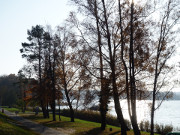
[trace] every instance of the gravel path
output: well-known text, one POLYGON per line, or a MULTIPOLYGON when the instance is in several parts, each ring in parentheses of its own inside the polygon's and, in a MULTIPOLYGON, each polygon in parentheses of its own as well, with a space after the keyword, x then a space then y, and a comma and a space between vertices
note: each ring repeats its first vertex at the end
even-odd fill
POLYGON ((16 121, 17 121, 22 125, 36 132, 41 134, 42 135, 68 135, 66 134, 51 128, 43 126, 43 125, 37 123, 30 120, 25 119, 22 117, 17 115, 17 117, 15 113, 10 112, 6 110, 4 110, 4 113, 8 116, 16 121))

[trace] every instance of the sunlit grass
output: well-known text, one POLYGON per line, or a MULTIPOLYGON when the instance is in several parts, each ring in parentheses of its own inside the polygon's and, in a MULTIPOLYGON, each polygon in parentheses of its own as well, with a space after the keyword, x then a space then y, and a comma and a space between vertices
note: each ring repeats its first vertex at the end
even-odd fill
POLYGON ((0 135, 40 135, 24 127, 17 126, 18 123, 12 120, 6 116, 2 113, 0 111, 0 135))
POLYGON ((4 108, 7 110, 11 112, 20 111, 22 111, 20 109, 16 108, 4 108))
MULTIPOLYGON (((61 121, 59 121, 59 117, 60 116, 56 115, 56 121, 52 121, 52 114, 50 114, 50 118, 43 118, 42 112, 37 115, 34 114, 36 113, 29 112, 23 113, 21 112, 18 114, 28 119, 32 120, 36 122, 44 125, 45 126, 53 128, 57 130, 59 130, 65 133, 72 135, 119 135, 121 130, 120 128, 115 126, 107 125, 106 130, 102 131, 100 128, 100 123, 92 122, 79 119, 75 119, 75 122, 70 122, 70 118, 69 117, 61 116, 61 121), (111 131, 110 132, 110 127, 113 130, 111 131)), ((18 109, 14 108, 5 108, 8 110, 12 112, 19 111, 18 109)), ((133 131, 132 130, 127 132, 128 135, 134 135, 133 131)), ((141 132, 142 135, 150 135, 150 133, 145 132, 141 132)))
MULTIPOLYGON (((26 118, 30 119, 37 122, 49 127, 54 128, 58 130, 62 130, 63 128, 63 131, 72 135, 81 135, 79 134, 88 135, 115 135, 120 134, 120 130, 121 131, 119 127, 108 125, 107 126, 105 131, 101 131, 100 127, 100 123, 85 121, 86 120, 75 119, 75 122, 70 122, 70 118, 68 117, 61 116, 61 120, 60 122, 57 114, 56 117, 56 121, 52 121, 52 115, 50 115, 50 118, 44 119, 42 115, 42 113, 40 113, 40 114, 36 116, 33 114, 20 114, 26 118), (110 128, 112 128, 112 131, 110 131, 110 128)), ((132 135, 134 134, 133 131, 128 131, 128 135, 132 135)), ((149 133, 143 132, 142 131, 142 135, 149 135, 149 133)))

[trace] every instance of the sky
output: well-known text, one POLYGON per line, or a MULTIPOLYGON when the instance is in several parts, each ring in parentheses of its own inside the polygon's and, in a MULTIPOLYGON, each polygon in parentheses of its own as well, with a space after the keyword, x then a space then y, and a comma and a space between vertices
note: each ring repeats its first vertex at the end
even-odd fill
MULTIPOLYGON (((69 13, 74 7, 68 3, 68 0, 0 0, 0 75, 2 75, 17 74, 20 69, 26 64, 26 60, 22 58, 19 50, 21 49, 21 43, 23 42, 27 42, 27 30, 36 25, 44 25, 42 26, 51 25, 53 29, 54 28, 58 25, 62 24, 65 19, 67 18, 69 13)), ((179 59, 180 55, 180 47, 178 53, 176 53, 176 57, 172 58, 172 63, 176 63, 180 61, 179 59)), ((180 71, 176 74, 179 76, 180 71)))
POLYGON ((23 42, 27 42, 27 30, 36 25, 44 25, 42 26, 51 25, 53 29, 56 26, 62 24, 63 21, 67 18, 69 13, 72 8, 72 7, 68 2, 68 0, 0 0, 0 64, 0 75, 2 75, 17 74, 20 69, 21 69, 26 62, 25 59, 22 59, 21 55, 19 50, 21 49, 21 43, 23 42))

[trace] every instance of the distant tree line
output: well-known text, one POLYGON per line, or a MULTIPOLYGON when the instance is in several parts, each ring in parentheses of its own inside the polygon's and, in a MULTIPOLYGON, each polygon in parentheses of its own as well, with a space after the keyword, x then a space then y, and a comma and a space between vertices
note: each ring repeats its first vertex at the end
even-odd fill
MULTIPOLYGON (((156 109, 155 100, 160 99, 164 100, 170 96, 170 89, 162 95, 160 91, 166 88, 172 80, 170 78, 171 72, 173 68, 167 62, 175 51, 178 31, 178 25, 180 17, 179 10, 180 3, 176 0, 161 1, 161 4, 154 0, 144 3, 134 4, 134 1, 94 0, 71 0, 78 8, 78 12, 71 12, 68 18, 62 26, 57 26, 54 31, 50 26, 44 27, 40 25, 33 26, 28 32, 28 42, 22 43, 21 53, 23 58, 26 58, 28 65, 25 69, 25 76, 30 76, 34 78, 30 83, 31 85, 29 88, 32 93, 32 99, 38 102, 41 106, 45 118, 49 117, 49 105, 52 109, 53 115, 53 120, 56 121, 55 113, 56 101, 62 100, 64 95, 70 110, 71 117, 71 121, 74 122, 74 110, 79 108, 81 102, 83 101, 84 107, 93 102, 95 98, 93 91, 98 91, 99 109, 101 116, 101 129, 104 130, 106 126, 106 115, 109 108, 108 105, 111 99, 113 99, 118 120, 121 126, 121 134, 126 135, 129 129, 124 119, 121 106, 120 97, 127 100, 128 111, 133 129, 135 135, 141 135, 137 121, 136 100, 141 100, 150 96, 152 97, 151 116, 151 135, 154 135, 154 113, 156 109)), ((162 102, 156 106, 160 106, 162 102)))
POLYGON ((20 98, 21 94, 21 92, 19 86, 17 85, 18 79, 18 77, 13 74, 9 74, 11 75, 6 75, 0 76, 0 106, 11 106, 15 105, 18 98, 20 98))

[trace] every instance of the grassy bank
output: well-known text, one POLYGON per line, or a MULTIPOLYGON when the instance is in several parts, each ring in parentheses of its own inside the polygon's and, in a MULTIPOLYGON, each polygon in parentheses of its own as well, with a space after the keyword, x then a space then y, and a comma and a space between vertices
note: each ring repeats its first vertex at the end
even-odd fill
POLYGON ((11 119, 7 117, 7 116, 0 112, 0 135, 40 135, 30 130, 25 128, 25 127, 20 126, 19 123, 18 123, 11 119))
MULTIPOLYGON (((56 116, 56 120, 58 121, 52 121, 52 114, 50 114, 50 118, 46 119, 43 118, 42 113, 40 113, 37 115, 31 112, 21 113, 20 111, 19 115, 36 122, 44 125, 45 126, 50 127, 65 133, 72 135, 119 135, 121 130, 119 127, 110 125, 107 125, 107 127, 105 131, 101 131, 100 128, 100 123, 87 120, 81 120, 85 117, 88 117, 83 113, 80 114, 80 112, 77 114, 75 115, 82 118, 77 118, 76 117, 75 122, 70 122, 70 118, 67 116, 61 116, 61 121, 59 121, 59 118, 57 114, 56 116), (80 115, 84 115, 85 116, 82 116, 80 115), (109 130, 112 129, 112 131, 109 130)), ((6 109, 13 112, 18 110, 15 108, 8 108, 6 109)), ((89 118, 94 117, 96 117, 96 114, 89 114, 89 118)), ((132 130, 130 131, 128 131, 128 135, 132 135, 134 134, 132 130)), ((148 135, 150 134, 146 132, 142 132, 142 135, 148 135)), ((68 115, 68 112, 65 113, 68 115)), ((98 117, 97 118, 98 120, 98 117)))
POLYGON ((11 112, 19 111, 20 113, 21 110, 17 108, 7 108, 9 107, 3 109, 10 111, 11 112))
POLYGON ((37 116, 30 114, 32 115, 27 114, 21 114, 22 116, 26 118, 37 122, 49 127, 54 128, 63 132, 73 135, 78 135, 82 134, 87 135, 105 135, 112 134, 116 135, 116 134, 120 133, 120 128, 113 126, 108 125, 106 130, 102 132, 99 127, 100 127, 100 123, 85 121, 86 120, 75 119, 75 122, 70 122, 70 118, 69 117, 61 116, 61 120, 60 122, 58 116, 56 116, 57 121, 52 121, 52 116, 51 114, 49 119, 44 119, 42 116, 42 114, 40 114, 37 116), (113 131, 109 131, 109 128, 112 128, 113 131))
MULTIPOLYGON (((61 120, 60 122, 57 114, 56 117, 57 121, 52 121, 52 115, 50 115, 50 118, 46 119, 43 118, 42 113, 36 116, 33 114, 26 113, 24 114, 21 113, 20 115, 26 118, 37 122, 49 127, 54 128, 68 134, 75 135, 119 135, 121 130, 120 129, 120 128, 115 126, 107 125, 107 127, 105 131, 101 131, 100 128, 100 123, 92 122, 79 119, 78 120, 76 117, 75 122, 70 122, 70 118, 69 117, 61 116, 61 120), (112 129, 112 131, 109 130, 112 129)), ((128 135, 133 135, 133 131, 128 131, 128 135)), ((149 135, 149 133, 143 132, 142 131, 142 135, 149 135)))

